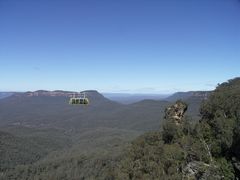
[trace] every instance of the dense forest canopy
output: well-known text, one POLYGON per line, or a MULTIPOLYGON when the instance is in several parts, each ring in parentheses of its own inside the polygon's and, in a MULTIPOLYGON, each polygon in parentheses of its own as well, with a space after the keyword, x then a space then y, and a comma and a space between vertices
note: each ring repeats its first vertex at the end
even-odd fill
POLYGON ((99 149, 83 154, 82 152, 83 148, 76 146, 72 151, 58 151, 58 153, 52 154, 39 161, 24 165, 18 165, 7 170, 2 171, 0 175, 0 179, 110 179, 164 179, 162 180, 193 179, 205 180, 212 179, 225 179, 230 180, 240 178, 240 78, 235 78, 219 85, 203 102, 200 109, 201 116, 198 122, 193 122, 191 117, 187 114, 188 108, 188 104, 180 100, 166 108, 162 128, 157 131, 152 131, 144 134, 133 140, 130 144, 122 142, 108 148, 99 149))
POLYGON ((163 131, 154 133, 145 134, 134 141, 132 146, 121 162, 120 170, 117 171, 118 176, 128 179, 153 179, 157 178, 162 179, 235 179, 239 178, 240 166, 239 167, 240 153, 240 78, 235 78, 219 85, 211 94, 206 101, 203 102, 200 110, 201 118, 197 124, 192 124, 188 116, 182 116, 182 124, 176 123, 175 114, 179 114, 179 106, 186 110, 185 103, 179 101, 176 102, 174 111, 169 113, 171 107, 166 110, 165 122, 163 126, 163 131))

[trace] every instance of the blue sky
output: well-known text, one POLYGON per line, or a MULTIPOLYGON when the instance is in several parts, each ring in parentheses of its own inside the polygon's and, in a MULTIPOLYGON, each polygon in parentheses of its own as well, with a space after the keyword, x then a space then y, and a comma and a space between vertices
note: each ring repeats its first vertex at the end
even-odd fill
POLYGON ((53 90, 57 89, 70 90, 78 90, 95 89, 101 92, 152 93, 169 93, 177 91, 200 90, 211 90, 219 83, 235 77, 240 76, 240 1, 236 0, 147 0, 123 0, 119 1, 111 0, 40 0, 0 0, 0 91, 22 91, 42 89, 53 90))

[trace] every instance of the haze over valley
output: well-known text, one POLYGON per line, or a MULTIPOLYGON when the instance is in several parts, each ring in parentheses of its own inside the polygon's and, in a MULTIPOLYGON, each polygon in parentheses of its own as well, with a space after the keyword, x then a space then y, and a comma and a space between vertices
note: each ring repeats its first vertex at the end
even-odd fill
POLYGON ((105 0, 80 1, 76 0, 39 1, 29 0, 0 0, 0 180, 156 180, 240 180, 240 174, 240 22, 240 0, 203 0, 199 1, 187 0, 123 0, 119 1, 105 0))

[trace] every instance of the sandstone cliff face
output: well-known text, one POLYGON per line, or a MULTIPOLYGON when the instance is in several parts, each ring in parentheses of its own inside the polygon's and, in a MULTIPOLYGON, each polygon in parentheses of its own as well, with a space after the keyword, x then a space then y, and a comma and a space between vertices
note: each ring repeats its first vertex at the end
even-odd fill
MULTIPOLYGON (((47 97, 45 96, 50 97, 72 97, 74 95, 79 95, 79 92, 63 91, 59 90, 53 91, 40 90, 36 91, 32 91, 34 92, 29 91, 25 93, 16 93, 15 96, 22 97, 47 97)), ((86 91, 83 91, 87 94, 86 95, 90 94, 89 95, 95 94, 93 95, 100 94, 96 91, 90 90, 86 91)))
POLYGON ((171 96, 166 98, 167 101, 174 102, 178 100, 179 99, 183 100, 184 101, 188 100, 189 99, 195 99, 204 100, 208 99, 209 95, 213 92, 209 91, 190 91, 188 92, 177 92, 172 95, 171 96))
POLYGON ((39 90, 41 91, 30 92, 26 92, 25 95, 30 97, 35 96, 50 96, 55 97, 57 96, 68 97, 72 94, 71 92, 59 91, 47 91, 39 90))
POLYGON ((185 113, 187 110, 187 105, 183 102, 179 100, 180 101, 178 101, 174 104, 171 106, 167 108, 166 107, 165 114, 165 119, 173 120, 174 121, 176 125, 178 125, 182 124, 185 113))

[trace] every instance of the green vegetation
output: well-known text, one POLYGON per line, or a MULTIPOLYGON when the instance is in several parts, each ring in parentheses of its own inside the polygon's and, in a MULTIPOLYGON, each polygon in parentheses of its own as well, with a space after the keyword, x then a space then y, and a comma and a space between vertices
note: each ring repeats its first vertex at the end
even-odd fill
POLYGON ((10 170, 19 165, 31 164, 41 159, 51 152, 62 149, 67 146, 71 145, 71 141, 66 137, 61 137, 61 132, 56 132, 52 129, 48 131, 47 130, 41 131, 42 134, 38 133, 41 132, 33 129, 23 128, 13 129, 13 127, 6 127, 4 132, 0 131, 0 169, 1 173, 3 171, 10 170), (15 130, 14 134, 13 136, 10 132, 15 130), (58 137, 57 141, 54 137, 54 135, 58 137), (23 133, 25 135, 19 135, 23 133))
MULTIPOLYGON (((135 131, 129 131, 116 129, 102 128, 95 128, 90 130, 90 129, 80 132, 75 132, 75 134, 71 134, 70 140, 74 141, 74 145, 53 151, 49 153, 44 157, 34 163, 29 163, 21 164, 16 165, 14 169, 10 169, 3 171, 0 175, 0 179, 4 180, 9 179, 23 180, 28 179, 30 180, 35 179, 97 179, 104 179, 110 175, 111 170, 115 165, 117 163, 123 149, 127 148, 128 144, 128 141, 133 139, 137 137, 139 133, 135 131)), ((47 134, 51 136, 59 132, 50 132, 46 130, 40 131, 36 132, 39 136, 43 136, 42 131, 47 134)), ((25 135, 32 136, 37 135, 28 128, 23 134, 25 135)), ((20 130, 20 132, 13 132, 20 135, 23 130, 20 130)), ((13 130, 12 127, 7 130, 13 130)), ((30 149, 32 148, 28 146, 30 149)))
MULTIPOLYGON (((150 101, 144 101, 140 103, 133 104, 113 112, 116 116, 124 118, 122 124, 112 120, 113 126, 116 122, 117 128, 107 127, 97 127, 81 129, 60 129, 53 129, 49 130, 45 129, 38 130, 31 127, 17 130, 12 127, 5 128, 6 133, 0 133, 0 150, 5 153, 1 155, 1 166, 0 179, 16 179, 20 180, 31 179, 57 179, 120 179, 148 179, 178 180, 186 179, 219 180, 217 179, 231 180, 240 178, 240 78, 236 78, 220 85, 208 97, 202 104, 200 111, 201 116, 198 122, 193 121, 187 112, 188 105, 181 101, 178 101, 165 109, 165 119, 161 123, 161 130, 155 131, 151 131, 139 136, 143 132, 136 130, 139 126, 142 131, 143 125, 138 122, 129 121, 129 126, 134 128, 119 129, 126 126, 125 116, 120 113, 124 112, 126 116, 132 113, 132 117, 142 119, 143 117, 151 119, 153 116, 147 116, 141 110, 148 106, 152 105, 151 112, 155 112, 160 102, 150 101), (132 110, 138 112, 133 115, 132 110)), ((106 118, 105 123, 111 119, 107 116, 102 116, 106 118)))
MULTIPOLYGON (((226 83, 220 84, 207 100, 202 104, 201 111, 202 118, 196 125, 191 122, 184 116, 181 124, 176 123, 173 118, 178 110, 177 102, 172 116, 167 116, 161 132, 148 133, 134 141, 130 149, 126 154, 121 162, 121 166, 117 171, 117 176, 126 179, 230 179, 239 178, 239 170, 236 165, 239 161, 240 157, 240 143, 239 139, 240 121, 240 78, 236 78, 226 83), (234 157, 235 161, 231 161, 234 157)), ((168 108, 167 111, 172 108, 168 108)))

